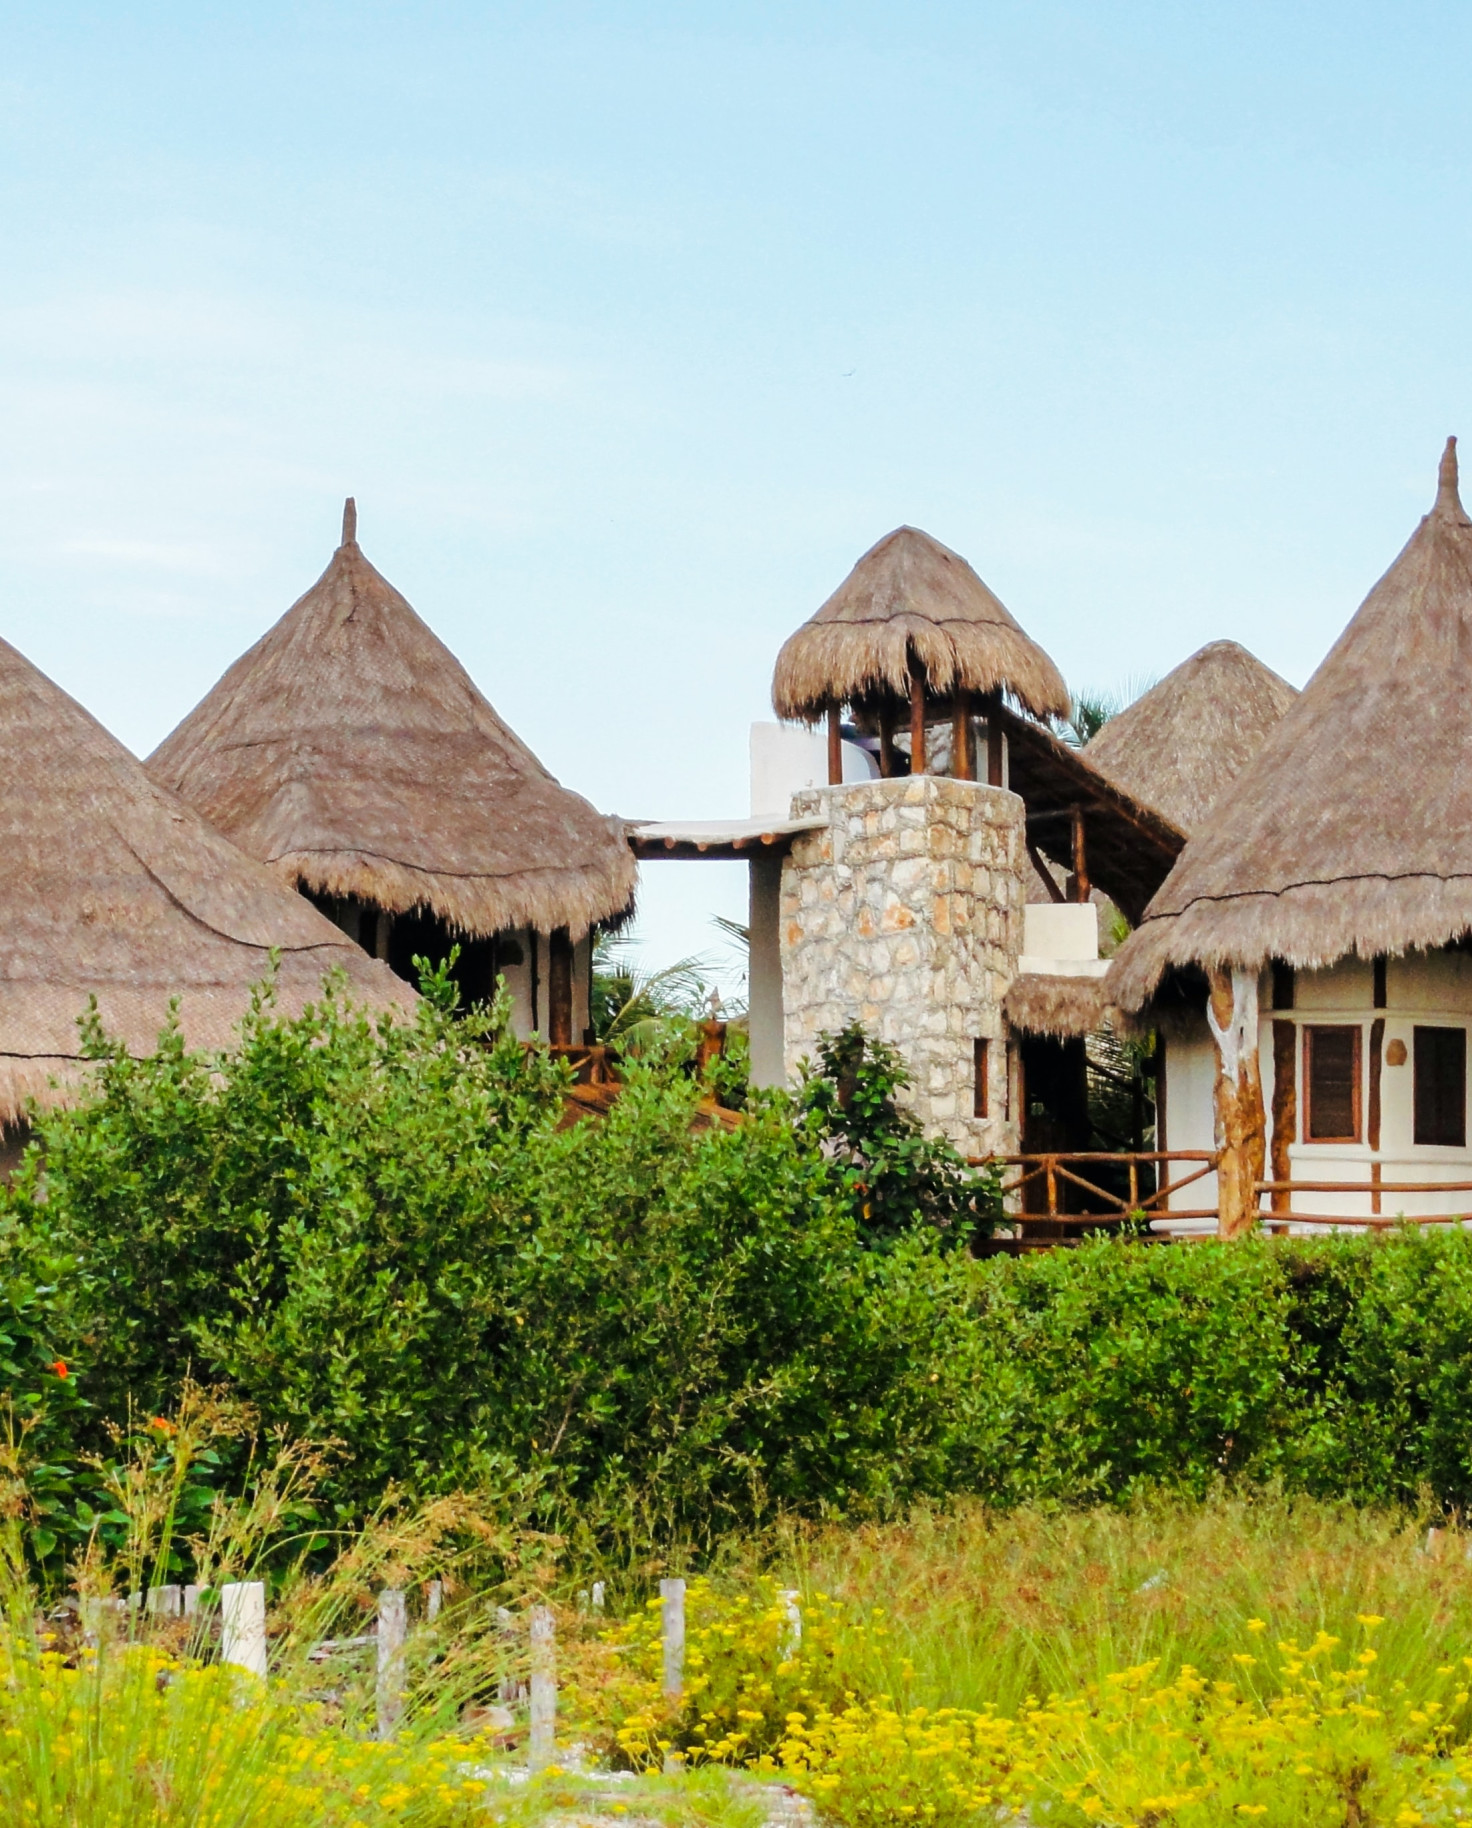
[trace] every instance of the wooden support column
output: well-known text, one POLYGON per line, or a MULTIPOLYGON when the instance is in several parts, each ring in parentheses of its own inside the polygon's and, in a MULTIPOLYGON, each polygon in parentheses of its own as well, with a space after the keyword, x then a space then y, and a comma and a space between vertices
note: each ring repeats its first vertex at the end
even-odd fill
POLYGON ((952 760, 952 778, 969 781, 974 780, 975 774, 972 745, 970 692, 959 684, 955 687, 953 703, 952 760))
POLYGON ((893 736, 893 711, 890 701, 886 698, 881 701, 878 713, 880 744, 879 760, 881 778, 892 778, 895 774, 895 750, 893 736))
MULTIPOLYGON (((1297 1028, 1293 1022, 1276 1020, 1272 1024, 1273 1048, 1272 1137, 1271 1144, 1271 1178, 1276 1181, 1289 1180, 1292 1174, 1291 1147, 1297 1135, 1297 1028)), ((1291 1211, 1291 1193, 1276 1190, 1271 1197, 1271 1210, 1285 1213, 1291 1211)))
POLYGON ((1217 1140, 1220 1151, 1218 1170, 1218 1235, 1229 1239, 1247 1234, 1257 1221, 1256 1183, 1262 1179, 1265 1162, 1266 1122, 1258 1057, 1257 973, 1241 968, 1210 970, 1207 1021, 1218 1051, 1215 1096, 1217 1140))
POLYGON ((1001 788, 1004 784, 1004 760, 1003 737, 1000 725, 1000 694, 991 694, 983 701, 987 725, 987 785, 1001 788))
POLYGON ((912 657, 910 668, 910 704, 911 772, 913 776, 926 773, 926 669, 918 657, 912 657))
POLYGON ((553 1046, 569 1046, 572 1042, 572 984, 573 948, 568 928, 557 928, 549 935, 548 964, 548 1039, 553 1046))
POLYGON ((1377 1016, 1371 1023, 1369 1070, 1367 1140, 1371 1150, 1378 1152, 1381 1145, 1381 1087, 1385 1028, 1385 1018, 1377 1016))
POLYGON ((835 702, 829 705, 827 720, 828 781, 830 785, 840 785, 843 779, 842 743, 840 706, 835 702))
POLYGON ((1071 899, 1082 904, 1090 899, 1091 884, 1088 873, 1085 826, 1082 806, 1075 804, 1071 809, 1072 876, 1071 881, 1071 899))

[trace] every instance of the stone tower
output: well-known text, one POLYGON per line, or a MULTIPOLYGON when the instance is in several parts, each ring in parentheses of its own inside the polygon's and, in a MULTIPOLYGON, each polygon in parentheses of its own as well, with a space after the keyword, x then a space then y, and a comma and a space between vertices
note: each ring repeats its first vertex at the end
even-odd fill
POLYGON ((898 1049, 913 1079, 904 1099, 928 1133, 945 1135, 963 1154, 1015 1153, 1019 1133, 1002 1006, 1021 952, 1026 862, 1023 802, 1003 788, 933 775, 914 775, 805 790, 792 799, 792 817, 827 816, 827 826, 798 835, 782 870, 780 924, 785 1065, 790 1082, 804 1057, 815 1057, 818 1037, 854 1021, 898 1049))

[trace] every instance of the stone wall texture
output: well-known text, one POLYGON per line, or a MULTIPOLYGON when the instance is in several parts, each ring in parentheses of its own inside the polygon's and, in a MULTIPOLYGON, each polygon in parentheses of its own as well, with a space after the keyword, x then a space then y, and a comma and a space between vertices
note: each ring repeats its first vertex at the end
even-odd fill
POLYGON ((786 1073, 792 1080, 803 1057, 815 1057, 817 1037, 858 1019, 869 1032, 897 1046, 914 1079, 906 1100, 928 1132, 945 1135, 965 1153, 1015 1152, 1018 1126, 1008 1115, 1008 1068, 1002 1000, 1015 974, 1022 941, 1025 855, 1023 802, 1009 791, 941 777, 919 776, 804 790, 791 803, 794 818, 828 814, 827 828, 798 835, 782 871, 781 942, 786 1073), (988 1116, 974 1115, 975 1040, 989 1040, 988 1116))

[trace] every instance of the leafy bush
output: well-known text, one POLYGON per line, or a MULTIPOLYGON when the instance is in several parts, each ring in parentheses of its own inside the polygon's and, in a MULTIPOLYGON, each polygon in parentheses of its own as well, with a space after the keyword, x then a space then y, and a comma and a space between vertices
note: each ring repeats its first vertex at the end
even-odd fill
MULTIPOLYGON (((563 1070, 510 1035, 503 1005, 461 1017, 441 972, 411 1022, 370 1021, 334 988, 299 1019, 279 1020, 263 991, 228 1057, 193 1057, 172 1030, 152 1058, 132 1061, 92 1024, 87 1043, 98 1062, 92 1098, 41 1121, 40 1143, 6 1202, 19 1233, 71 1258, 67 1319, 94 1417, 160 1410, 187 1374, 252 1406, 264 1426, 338 1449, 328 1495, 346 1517, 364 1515, 394 1482, 423 1492, 518 1477, 541 1487, 549 1521, 576 1511, 634 1535, 710 1534, 781 1507, 892 1502, 938 1423, 925 1389, 931 1326, 926 1306, 895 1295, 905 1270, 870 1261, 817 1138, 779 1094, 757 1099, 734 1131, 693 1128, 701 1088, 654 1056, 627 1064, 625 1087, 606 1121, 564 1127, 563 1070)), ((103 1454, 109 1445, 97 1423, 81 1444, 103 1454)))
POLYGON ((820 1038, 818 1069, 805 1072, 798 1104, 825 1143, 837 1188, 856 1213, 863 1237, 881 1246, 913 1231, 917 1222, 931 1226, 948 1243, 965 1244, 990 1236, 1003 1214, 999 1174, 972 1171, 946 1139, 925 1136, 913 1115, 898 1104, 895 1095, 911 1081, 897 1050, 868 1036, 856 1021, 840 1032, 820 1038))

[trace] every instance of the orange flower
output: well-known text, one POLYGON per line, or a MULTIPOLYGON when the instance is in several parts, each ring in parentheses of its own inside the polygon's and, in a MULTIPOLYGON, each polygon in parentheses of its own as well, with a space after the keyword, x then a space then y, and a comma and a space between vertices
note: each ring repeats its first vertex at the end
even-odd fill
POLYGON ((59 1379, 63 1379, 67 1378, 69 1374, 67 1365, 64 1360, 59 1359, 53 1361, 52 1368, 59 1379))
POLYGON ((172 1435, 176 1430, 175 1425, 162 1416, 154 1416, 150 1421, 148 1425, 151 1429, 155 1429, 165 1435, 172 1435))

